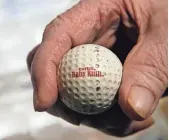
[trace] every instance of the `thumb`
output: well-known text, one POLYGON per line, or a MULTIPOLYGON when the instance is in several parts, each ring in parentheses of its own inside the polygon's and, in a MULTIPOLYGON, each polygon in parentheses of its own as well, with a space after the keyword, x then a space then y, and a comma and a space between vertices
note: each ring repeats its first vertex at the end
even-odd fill
POLYGON ((152 114, 156 107, 158 103, 160 98, 166 89, 167 88, 168 78, 168 74, 167 69, 168 65, 167 58, 168 54, 167 53, 167 38, 166 40, 167 35, 166 32, 161 30, 156 32, 153 29, 153 32, 150 32, 145 35, 140 36, 137 44, 128 55, 124 64, 122 83, 120 88, 119 91, 119 103, 121 106, 123 110, 131 119, 138 120, 142 120, 149 117, 152 114))

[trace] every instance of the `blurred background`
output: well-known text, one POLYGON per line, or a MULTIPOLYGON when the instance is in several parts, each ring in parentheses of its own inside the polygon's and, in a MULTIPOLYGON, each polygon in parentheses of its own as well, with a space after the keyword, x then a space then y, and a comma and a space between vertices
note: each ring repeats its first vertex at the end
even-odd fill
MULTIPOLYGON (((0 43, 1 41, 0 50, 0 139, 6 138, 17 134, 22 135, 36 135, 38 130, 52 125, 53 124, 57 124, 60 129, 52 131, 57 131, 57 135, 59 136, 61 132, 63 127, 73 128, 73 126, 67 123, 60 119, 54 117, 45 113, 35 113, 33 109, 32 100, 32 87, 29 75, 27 70, 26 63, 26 57, 29 51, 36 45, 41 41, 43 31, 45 27, 51 20, 64 11, 79 1, 77 0, 47 0, 49 1, 41 0, 0 0, 0 43)), ((47 136, 51 137, 53 132, 47 136)), ((26 138, 18 138, 24 140, 26 138)))
MULTIPOLYGON (((26 63, 26 57, 29 51, 36 45, 40 42, 42 37, 43 31, 46 25, 54 18, 59 14, 63 12, 70 7, 78 2, 80 0, 13 0, 0 0, 0 67, 0 140, 77 140, 81 140, 85 139, 89 140, 95 140, 104 139, 108 140, 112 138, 93 129, 84 126, 76 127, 62 120, 63 119, 56 118, 46 113, 35 113, 33 109, 32 100, 32 87, 29 75, 27 70, 26 63)), ((164 126, 163 122, 160 122, 161 126, 164 126)))

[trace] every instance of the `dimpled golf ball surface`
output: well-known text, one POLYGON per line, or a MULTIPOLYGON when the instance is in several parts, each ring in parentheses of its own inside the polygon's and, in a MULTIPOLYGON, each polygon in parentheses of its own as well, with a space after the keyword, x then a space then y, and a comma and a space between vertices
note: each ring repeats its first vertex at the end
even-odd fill
POLYGON ((122 73, 122 64, 118 58, 113 52, 106 48, 98 45, 92 44, 84 44, 86 45, 81 45, 74 48, 68 51, 63 57, 59 65, 58 75, 59 77, 59 91, 60 97, 64 104, 71 109, 77 112, 84 114, 96 114, 101 113, 105 111, 112 106, 114 99, 119 87, 121 81, 122 73))

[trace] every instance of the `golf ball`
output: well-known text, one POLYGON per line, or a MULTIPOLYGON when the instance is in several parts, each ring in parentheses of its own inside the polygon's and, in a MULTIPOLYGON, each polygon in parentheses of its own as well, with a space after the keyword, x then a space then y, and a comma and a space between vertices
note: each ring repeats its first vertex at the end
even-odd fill
POLYGON ((102 46, 94 44, 84 44, 86 45, 81 45, 74 48, 70 50, 65 54, 60 62, 58 71, 58 75, 59 79, 58 78, 59 94, 61 99, 66 106, 75 111, 84 114, 96 114, 101 113, 105 111, 112 106, 114 99, 119 87, 121 82, 122 72, 122 64, 118 58, 113 52, 106 48, 102 46))

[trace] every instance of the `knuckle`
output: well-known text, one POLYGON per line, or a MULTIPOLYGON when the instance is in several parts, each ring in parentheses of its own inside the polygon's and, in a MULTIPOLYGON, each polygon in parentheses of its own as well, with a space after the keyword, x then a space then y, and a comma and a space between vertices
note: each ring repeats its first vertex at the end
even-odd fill
POLYGON ((56 19, 53 19, 50 23, 46 25, 44 32, 48 32, 49 30, 53 29, 55 22, 56 19))
POLYGON ((43 42, 45 40, 49 40, 54 38, 56 35, 56 33, 62 31, 62 32, 67 30, 65 30, 67 27, 68 26, 64 24, 66 23, 64 16, 63 15, 59 15, 54 19, 45 27, 43 35, 43 42))
POLYGON ((155 45, 151 45, 155 47, 148 53, 147 51, 147 61, 145 61, 145 65, 149 66, 152 70, 152 71, 148 72, 154 77, 155 77, 165 86, 167 81, 168 81, 167 63, 167 59, 166 59, 167 54, 165 53, 165 49, 162 49, 165 47, 161 47, 159 50, 159 47, 154 44, 155 45))
POLYGON ((127 68, 134 72, 133 74, 137 77, 137 82, 138 82, 146 87, 150 89, 155 93, 157 97, 160 96, 161 96, 167 87, 168 81, 167 62, 167 54, 165 50, 165 45, 159 45, 157 41, 158 40, 151 39, 153 38, 149 36, 143 41, 145 42, 140 43, 138 47, 138 44, 137 47, 133 48, 134 49, 130 54, 127 60, 127 68))
POLYGON ((55 32, 54 28, 55 30, 55 24, 53 19, 49 24, 45 27, 43 35, 43 40, 47 39, 52 32, 55 32))
POLYGON ((157 61, 152 58, 150 58, 144 63, 137 63, 133 65, 131 70, 133 71, 135 80, 136 80, 136 84, 142 85, 143 86, 149 89, 153 92, 154 97, 157 99, 162 95, 166 88, 167 80, 166 74, 164 72, 162 68, 159 68, 158 64, 154 62, 156 62, 157 61))

